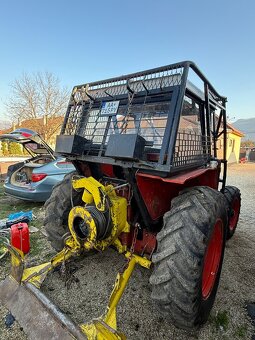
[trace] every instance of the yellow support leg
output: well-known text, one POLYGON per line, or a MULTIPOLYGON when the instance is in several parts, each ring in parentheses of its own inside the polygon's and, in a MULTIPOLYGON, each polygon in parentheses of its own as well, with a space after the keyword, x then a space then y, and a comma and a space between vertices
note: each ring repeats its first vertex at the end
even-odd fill
POLYGON ((128 259, 128 264, 126 268, 123 273, 118 273, 114 286, 113 290, 110 297, 106 312, 102 317, 93 320, 91 324, 84 324, 80 325, 83 331, 87 336, 89 340, 124 340, 126 339, 125 335, 117 331, 117 316, 116 309, 135 267, 136 264, 140 264, 142 266, 146 268, 150 268, 151 262, 147 258, 132 254, 128 251, 125 255, 128 259))
POLYGON ((16 248, 10 245, 6 245, 11 255, 11 277, 15 279, 19 284, 28 282, 32 284, 36 287, 39 288, 49 272, 60 264, 66 261, 72 257, 79 255, 80 251, 80 247, 75 242, 71 236, 66 242, 66 247, 64 248, 51 259, 50 261, 33 267, 25 268, 24 263, 24 256, 23 252, 16 248))

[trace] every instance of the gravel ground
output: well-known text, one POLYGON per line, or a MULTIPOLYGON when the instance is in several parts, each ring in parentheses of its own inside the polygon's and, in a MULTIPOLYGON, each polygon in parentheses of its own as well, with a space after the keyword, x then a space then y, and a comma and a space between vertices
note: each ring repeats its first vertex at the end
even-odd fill
MULTIPOLYGON (((128 339, 144 339, 148 340, 175 339, 183 340, 188 339, 251 339, 255 330, 247 314, 246 307, 247 303, 255 303, 255 223, 254 204, 255 182, 255 164, 229 165, 228 178, 228 184, 239 187, 242 195, 242 205, 240 218, 237 231, 233 238, 227 243, 221 279, 215 304, 208 322, 198 331, 191 334, 177 329, 159 314, 151 302, 150 295, 150 286, 148 282, 150 274, 148 270, 138 267, 135 270, 118 308, 119 329, 125 333, 128 339)), ((70 266, 74 276, 78 282, 73 282, 68 290, 65 285, 65 280, 58 271, 50 274, 44 284, 42 290, 71 318, 78 323, 84 322, 103 313, 118 270, 122 268, 124 262, 123 257, 112 250, 109 250, 102 254, 98 254, 81 259, 70 266)), ((6 328, 4 321, 7 311, 4 307, 0 307, 0 339, 27 339, 16 321, 10 328, 6 328)), ((47 242, 41 234, 41 246, 39 254, 34 254, 33 259, 48 257, 51 251, 47 242)), ((0 279, 6 276, 9 258, 1 262, 0 279)))

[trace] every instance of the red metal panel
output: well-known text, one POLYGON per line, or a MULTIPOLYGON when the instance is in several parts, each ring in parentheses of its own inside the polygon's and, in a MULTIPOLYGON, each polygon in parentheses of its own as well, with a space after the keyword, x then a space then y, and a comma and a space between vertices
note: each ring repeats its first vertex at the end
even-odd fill
MULTIPOLYGON (((164 182, 179 184, 184 184, 186 181, 197 178, 206 173, 211 172, 215 172, 215 169, 211 168, 201 168, 203 169, 198 169, 184 173, 179 174, 168 178, 165 178, 148 174, 141 173, 137 173, 137 176, 140 176, 150 178, 159 179, 164 182)), ((209 173, 208 176, 215 175, 209 173)))
MULTIPOLYGON (((142 238, 141 240, 137 239, 134 245, 134 251, 135 253, 140 255, 147 254, 151 255, 155 250, 157 245, 156 234, 155 234, 143 229, 142 232, 142 238)), ((119 237, 123 245, 127 245, 130 249, 134 235, 134 229, 131 229, 130 233, 121 233, 119 237)))
POLYGON ((101 164, 101 170, 104 175, 109 177, 114 178, 116 177, 113 170, 113 166, 109 164, 101 164))
POLYGON ((170 210, 171 201, 173 197, 177 196, 182 187, 181 185, 174 184, 170 183, 166 183, 160 179, 162 178, 156 176, 152 177, 148 177, 146 173, 143 177, 143 173, 138 173, 136 177, 138 187, 145 204, 150 215, 153 220, 157 219, 161 216, 167 211, 170 210))
POLYGON ((152 175, 139 172, 136 175, 137 184, 142 197, 150 215, 153 220, 156 220, 160 217, 164 215, 164 213, 170 210, 171 200, 179 194, 179 192, 188 187, 199 186, 208 186, 216 189, 218 188, 219 174, 219 168, 204 168, 202 169, 198 169, 184 173, 179 174, 168 178, 164 178, 157 176, 152 175))

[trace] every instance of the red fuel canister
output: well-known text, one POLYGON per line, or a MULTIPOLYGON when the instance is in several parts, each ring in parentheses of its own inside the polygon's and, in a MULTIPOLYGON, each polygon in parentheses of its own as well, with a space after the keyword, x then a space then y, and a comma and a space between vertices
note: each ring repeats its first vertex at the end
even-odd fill
POLYGON ((29 231, 27 223, 18 223, 11 226, 11 245, 16 248, 21 250, 24 254, 27 254, 29 252, 30 248, 30 244, 29 231))

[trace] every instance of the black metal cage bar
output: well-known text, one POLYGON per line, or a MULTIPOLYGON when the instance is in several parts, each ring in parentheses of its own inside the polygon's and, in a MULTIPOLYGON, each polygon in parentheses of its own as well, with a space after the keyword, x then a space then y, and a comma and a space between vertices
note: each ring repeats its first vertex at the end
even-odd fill
MULTIPOLYGON (((115 164, 121 161, 116 157, 107 156, 107 146, 112 135, 132 135, 137 134, 144 139, 144 149, 141 157, 128 161, 126 166, 149 169, 166 172, 204 165, 210 160, 212 156, 216 157, 217 150, 216 145, 217 140, 215 120, 211 119, 211 107, 217 107, 222 110, 222 114, 226 116, 225 107, 226 98, 220 96, 211 84, 193 62, 187 61, 136 73, 77 86, 73 89, 61 133, 67 135, 79 135, 87 141, 86 147, 82 149, 82 154, 74 156, 79 159, 115 164), (188 81, 189 72, 191 68, 204 84, 204 92, 199 90, 188 81), (184 99, 188 94, 190 102, 190 111, 185 111, 185 117, 183 111, 184 99), (196 117, 197 106, 199 113, 196 117)), ((222 132, 226 133, 226 128, 224 123, 222 132)))

